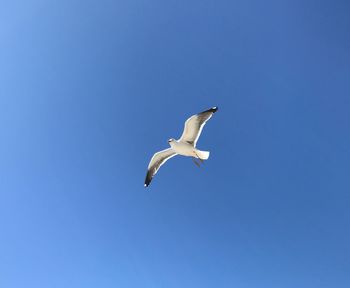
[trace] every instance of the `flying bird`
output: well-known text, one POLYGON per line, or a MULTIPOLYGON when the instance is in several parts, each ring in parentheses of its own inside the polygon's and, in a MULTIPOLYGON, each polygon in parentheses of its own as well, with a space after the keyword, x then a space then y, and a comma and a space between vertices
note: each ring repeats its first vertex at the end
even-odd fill
POLYGON ((200 113, 194 115, 187 119, 185 123, 184 130, 180 139, 176 140, 172 138, 168 140, 170 148, 160 151, 154 154, 149 164, 147 172, 144 186, 148 187, 152 179, 162 165, 168 160, 173 157, 177 155, 187 156, 192 157, 195 164, 199 167, 201 165, 194 159, 199 159, 202 163, 209 158, 209 151, 202 151, 197 149, 196 145, 203 128, 206 123, 218 109, 218 107, 213 107, 209 109, 200 113))

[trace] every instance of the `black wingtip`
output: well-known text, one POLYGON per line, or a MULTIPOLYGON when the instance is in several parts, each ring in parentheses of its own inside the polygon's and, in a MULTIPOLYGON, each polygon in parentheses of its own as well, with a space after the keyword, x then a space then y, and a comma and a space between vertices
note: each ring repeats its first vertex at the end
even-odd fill
POLYGON ((145 184, 144 182, 144 187, 147 188, 151 182, 153 177, 152 176, 152 175, 149 170, 146 175, 145 184))
POLYGON ((219 107, 215 106, 207 110, 202 112, 203 113, 210 112, 214 113, 217 112, 218 108, 219 107))
POLYGON ((210 112, 212 113, 215 113, 218 109, 218 107, 216 106, 213 107, 198 114, 210 112))
POLYGON ((149 185, 151 181, 151 180, 146 181, 148 180, 146 180, 144 184, 144 186, 146 189, 149 185))
POLYGON ((218 111, 218 107, 216 106, 215 106, 210 109, 208 110, 214 113, 218 111))

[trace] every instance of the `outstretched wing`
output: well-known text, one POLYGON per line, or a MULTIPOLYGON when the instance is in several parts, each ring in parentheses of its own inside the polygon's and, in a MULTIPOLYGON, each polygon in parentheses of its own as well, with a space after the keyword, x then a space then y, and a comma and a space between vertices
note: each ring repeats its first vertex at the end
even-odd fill
POLYGON ((144 186, 147 187, 150 183, 155 174, 156 174, 161 166, 169 159, 173 157, 178 154, 171 148, 170 148, 163 150, 154 154, 149 164, 147 173, 144 186))
POLYGON ((218 109, 218 107, 214 107, 195 115, 191 116, 185 123, 185 125, 183 133, 179 141, 183 141, 188 143, 194 146, 195 147, 202 130, 205 124, 212 116, 218 109))

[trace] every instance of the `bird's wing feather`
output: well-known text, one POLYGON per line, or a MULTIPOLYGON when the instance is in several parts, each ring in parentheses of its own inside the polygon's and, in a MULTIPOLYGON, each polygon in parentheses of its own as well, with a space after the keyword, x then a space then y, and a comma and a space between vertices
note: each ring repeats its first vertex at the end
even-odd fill
POLYGON ((144 186, 147 187, 150 183, 155 174, 156 174, 161 166, 169 159, 173 157, 177 154, 172 148, 169 148, 158 152, 154 154, 149 164, 144 186))
POLYGON ((180 140, 181 141, 187 142, 195 147, 199 137, 205 124, 212 116, 218 109, 217 107, 212 107, 214 108, 209 109, 198 114, 192 116, 188 119, 186 120, 184 130, 180 140))

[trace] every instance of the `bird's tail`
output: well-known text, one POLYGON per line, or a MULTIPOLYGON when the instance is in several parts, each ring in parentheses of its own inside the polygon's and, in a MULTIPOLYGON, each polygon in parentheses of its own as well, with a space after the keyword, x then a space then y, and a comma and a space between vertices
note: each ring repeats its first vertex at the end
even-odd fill
POLYGON ((200 159, 205 160, 207 160, 209 157, 210 152, 208 151, 206 151, 196 150, 196 153, 200 159))

